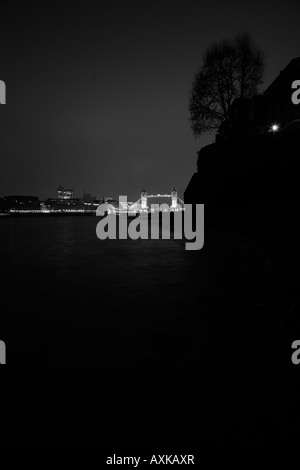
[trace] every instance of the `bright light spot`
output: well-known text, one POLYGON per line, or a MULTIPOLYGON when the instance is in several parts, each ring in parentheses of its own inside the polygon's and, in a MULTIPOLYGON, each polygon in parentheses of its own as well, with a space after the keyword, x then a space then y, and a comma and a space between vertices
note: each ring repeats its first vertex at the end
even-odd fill
POLYGON ((274 124, 271 126, 271 130, 274 132, 278 131, 279 129, 279 125, 278 124, 274 124))

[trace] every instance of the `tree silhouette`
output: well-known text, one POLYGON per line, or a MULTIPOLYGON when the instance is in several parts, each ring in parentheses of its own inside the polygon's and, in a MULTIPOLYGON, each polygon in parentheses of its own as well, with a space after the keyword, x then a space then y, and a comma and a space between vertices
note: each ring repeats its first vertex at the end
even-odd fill
POLYGON ((247 98, 252 96, 257 92, 259 85, 263 82, 264 62, 264 54, 256 44, 249 33, 239 33, 230 40, 226 39, 220 42, 217 42, 208 48, 204 55, 203 64, 195 76, 189 100, 189 107, 191 126, 195 136, 199 136, 206 132, 212 131, 218 129, 221 124, 228 121, 228 115, 229 109, 233 101, 237 98, 247 98))

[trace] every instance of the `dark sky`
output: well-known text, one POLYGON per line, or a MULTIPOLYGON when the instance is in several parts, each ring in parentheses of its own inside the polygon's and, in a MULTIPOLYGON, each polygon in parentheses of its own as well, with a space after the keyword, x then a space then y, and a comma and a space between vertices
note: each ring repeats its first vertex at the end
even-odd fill
POLYGON ((55 196, 57 184, 75 188, 75 196, 82 197, 83 188, 94 196, 126 194, 130 200, 137 200, 143 186, 150 192, 168 192, 174 184, 182 194, 196 167, 196 151, 211 141, 212 137, 197 139, 193 137, 188 120, 188 97, 194 74, 201 64, 203 52, 213 42, 243 30, 251 33, 256 41, 267 54, 264 89, 293 57, 300 56, 300 2, 294 0, 276 1, 220 1, 166 0, 58 2, 15 2, 11 0, 0 2, 1 29, 0 34, 0 79, 5 81, 7 88, 7 104, 0 107, 1 151, 0 195, 19 194, 37 195, 43 198, 55 196))

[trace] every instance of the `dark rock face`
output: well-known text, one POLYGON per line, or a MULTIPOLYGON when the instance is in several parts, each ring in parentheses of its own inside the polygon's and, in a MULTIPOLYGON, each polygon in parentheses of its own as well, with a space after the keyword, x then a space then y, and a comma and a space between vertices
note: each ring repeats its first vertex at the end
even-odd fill
POLYGON ((299 236, 297 216, 300 197, 299 184, 299 159, 300 129, 290 129, 273 134, 269 133, 261 135, 214 144, 202 148, 198 154, 198 172, 193 175, 184 193, 184 202, 189 204, 204 203, 205 207, 205 227, 237 227, 250 231, 255 227, 259 226, 261 235, 268 236, 282 236, 288 234, 290 238, 299 236))
POLYGON ((276 207, 282 209, 284 215, 297 206, 300 198, 298 169, 299 159, 300 129, 295 128, 275 133, 268 133, 236 139, 231 141, 219 142, 202 148, 198 153, 198 172, 193 175, 184 193, 184 203, 205 203, 206 222, 210 222, 210 215, 214 213, 223 213, 228 215, 227 222, 229 223, 231 213, 234 214, 235 222, 239 224, 242 217, 255 211, 257 217, 261 211, 268 216, 276 207))
POLYGON ((185 203, 206 203, 206 210, 227 211, 233 209, 246 209, 249 205, 257 208, 273 204, 288 205, 297 202, 300 197, 298 189, 298 147, 300 143, 300 104, 292 100, 292 95, 300 76, 300 56, 289 62, 285 68, 275 79, 262 95, 258 95, 247 99, 237 99, 232 103, 229 113, 229 119, 225 126, 221 125, 217 134, 215 143, 202 148, 198 153, 198 172, 194 174, 184 194, 185 203), (275 127, 280 130, 276 132, 271 131, 275 127))
POLYGON ((222 143, 216 143, 203 148, 198 153, 198 172, 193 175, 184 193, 184 199, 186 203, 206 203, 218 209, 229 207, 244 207, 248 204, 254 203, 259 204, 266 202, 300 200, 300 193, 297 187, 299 178, 297 172, 299 161, 300 129, 281 131, 274 134, 270 133, 222 143))

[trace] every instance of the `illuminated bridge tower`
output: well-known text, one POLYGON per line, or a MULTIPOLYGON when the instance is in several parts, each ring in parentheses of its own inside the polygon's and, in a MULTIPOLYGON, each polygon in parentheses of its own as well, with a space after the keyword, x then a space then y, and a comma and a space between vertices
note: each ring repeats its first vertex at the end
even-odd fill
POLYGON ((147 210, 147 193, 144 188, 141 192, 141 209, 143 210, 147 210))
POLYGON ((171 210, 173 210, 177 209, 178 202, 177 201, 177 191, 175 187, 174 187, 171 192, 171 196, 172 200, 171 210))

